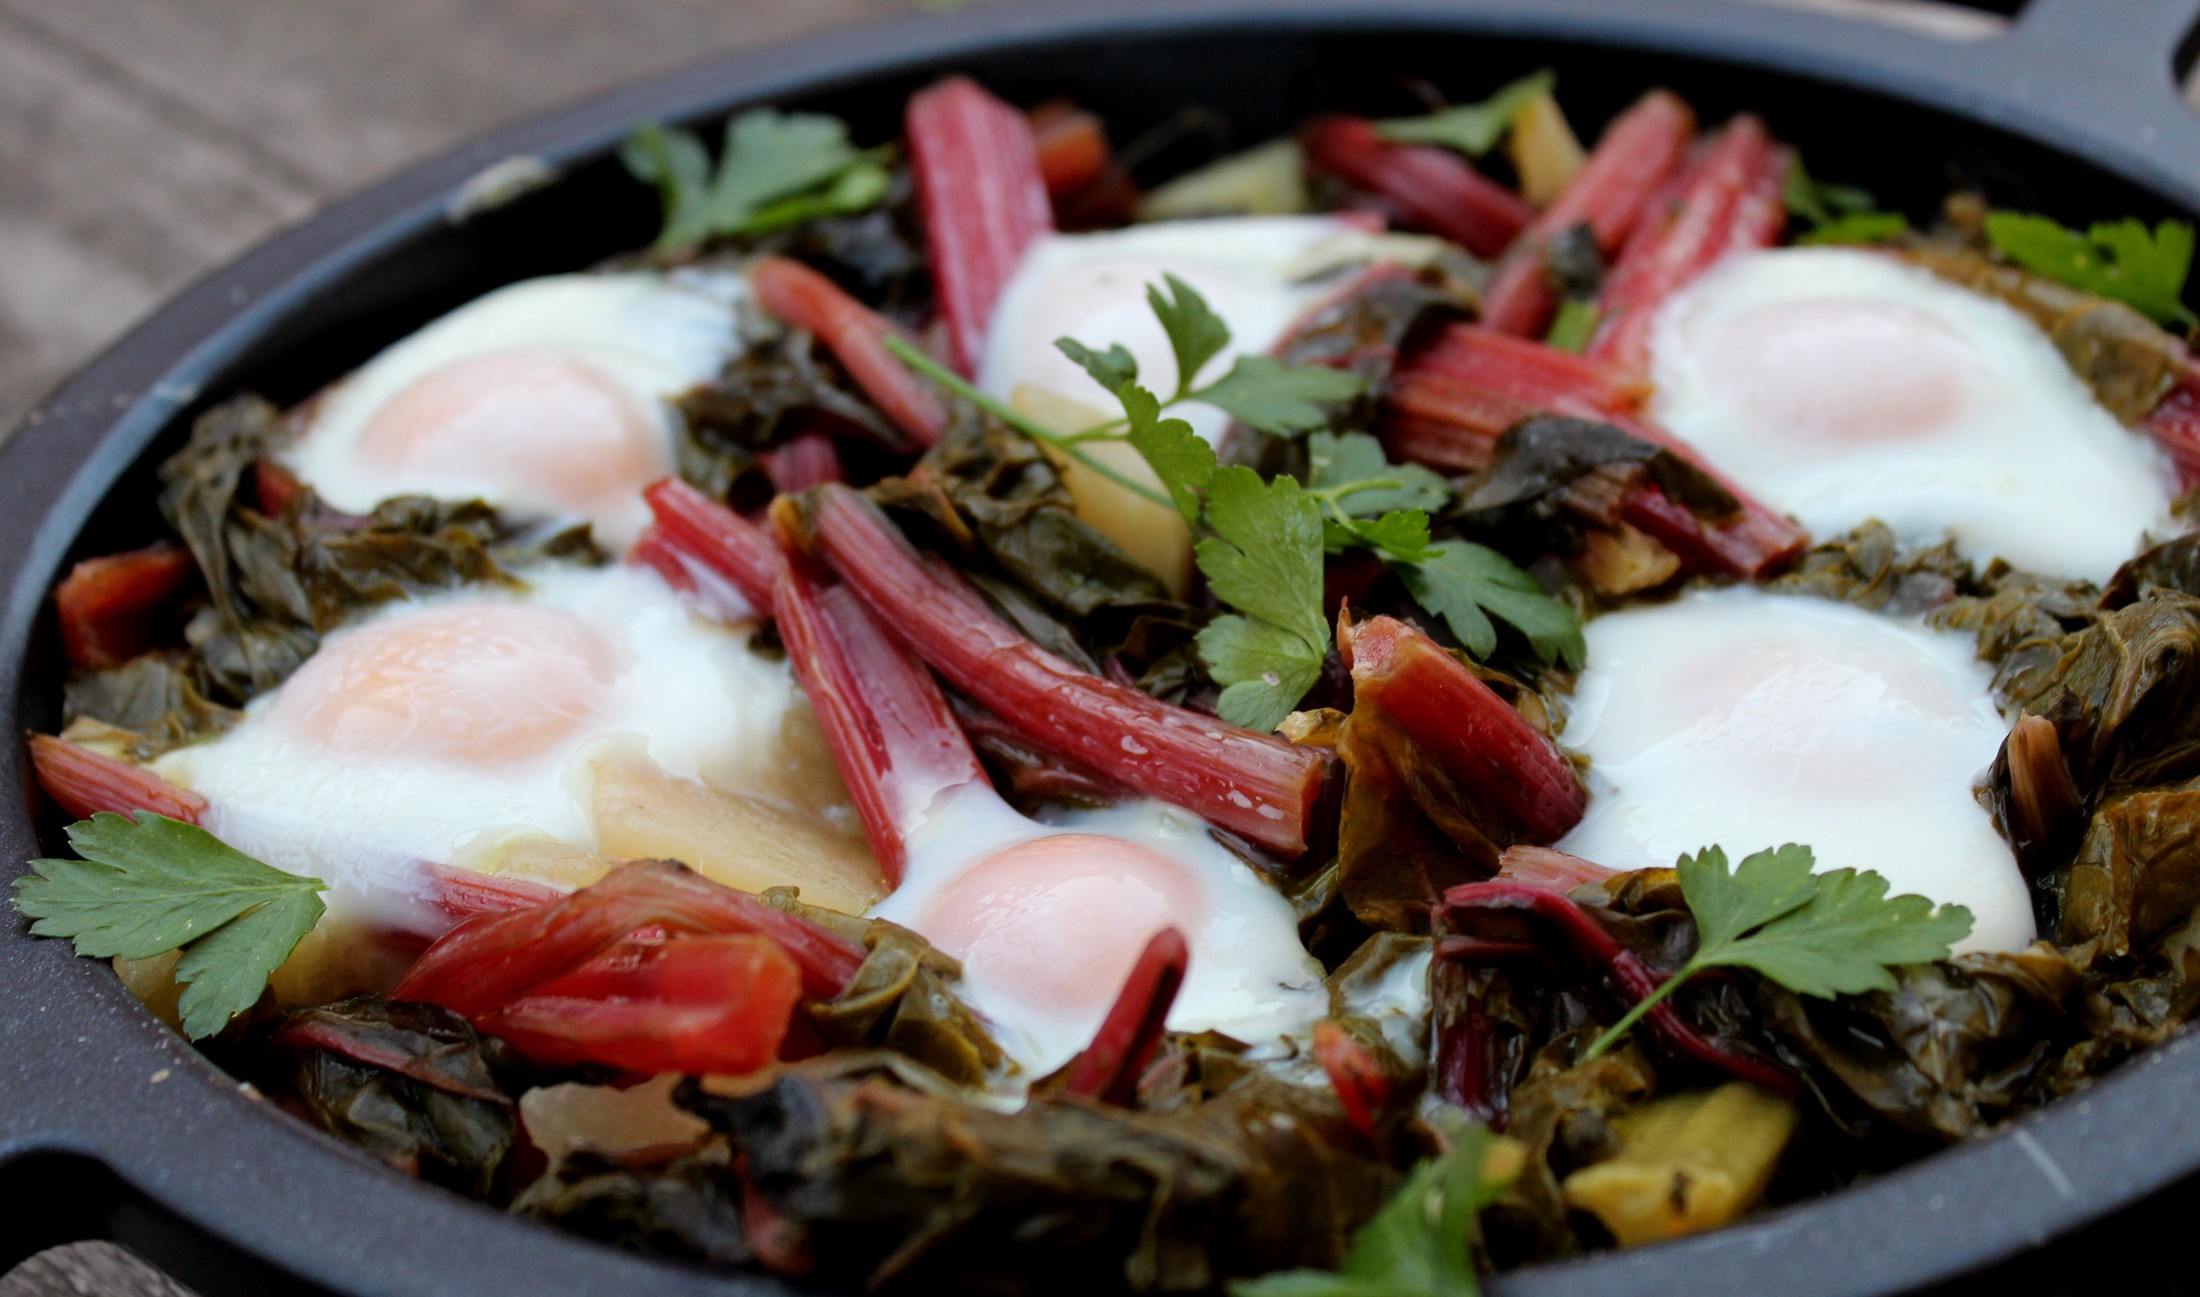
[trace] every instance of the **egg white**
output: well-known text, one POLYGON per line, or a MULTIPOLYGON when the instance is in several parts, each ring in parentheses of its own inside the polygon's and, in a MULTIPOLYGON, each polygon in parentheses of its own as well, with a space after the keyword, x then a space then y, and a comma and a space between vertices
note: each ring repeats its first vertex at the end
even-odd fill
MULTIPOLYGON (((1299 943, 1293 909, 1278 890, 1214 840, 1204 822, 1177 807, 1145 799, 1101 810, 1072 811, 1041 824, 1010 809, 989 787, 965 785, 941 794, 908 837, 909 857, 903 883, 871 913, 925 933, 927 909, 937 895, 972 867, 1007 848, 1057 834, 1091 834, 1115 837, 1151 849, 1181 868, 1197 890, 1205 910, 1203 921, 1185 925, 1190 954, 1186 978, 1166 1021, 1171 1030, 1217 1030, 1255 1047, 1276 1048, 1286 1036, 1303 1035, 1329 1008, 1320 967, 1299 943)), ((980 967, 967 967, 958 991, 987 1020, 1027 1081, 1056 1070, 1089 1044, 1118 988, 1103 987, 1088 1012, 1065 1012, 1031 1003, 1015 986, 995 984, 980 967)))
POLYGON ((472 764, 402 747, 385 755, 346 749, 288 730, 271 716, 298 680, 252 701, 238 725, 215 740, 166 753, 153 766, 157 773, 208 798, 205 826, 228 845, 282 869, 332 883, 331 909, 379 912, 418 892, 417 863, 460 861, 508 834, 528 833, 592 851, 590 760, 608 750, 635 751, 670 775, 737 792, 765 787, 787 757, 780 744, 789 710, 806 706, 787 665, 749 650, 750 628, 726 626, 696 612, 654 574, 643 569, 547 567, 529 572, 526 590, 476 588, 388 605, 324 638, 323 654, 360 634, 391 630, 426 614, 518 604, 571 612, 611 645, 615 666, 592 719, 530 758, 472 764))
MULTIPOLYGON (((1177 387, 1177 367, 1165 332, 1147 303, 1146 286, 1166 288, 1163 276, 1173 274, 1194 288, 1231 330, 1231 342, 1198 376, 1206 382, 1218 377, 1241 355, 1268 353, 1299 318, 1334 292, 1334 284, 1304 277, 1326 246, 1368 245, 1358 226, 1328 215, 1172 221, 1096 233, 1046 236, 1027 251, 995 308, 979 373, 980 389, 1005 400, 1026 383, 1076 399, 1112 406, 1112 395, 1053 345, 1064 336, 1102 350, 1119 342, 1137 359, 1141 383, 1165 396, 1177 387)), ((1220 439, 1229 417, 1210 407, 1189 405, 1173 410, 1210 442, 1220 439)))
POLYGON ((721 272, 558 274, 522 281, 475 299, 387 348, 323 394, 310 410, 304 433, 280 455, 286 466, 336 508, 362 514, 392 496, 416 494, 445 499, 482 499, 522 521, 591 522, 601 542, 617 550, 629 546, 647 524, 650 512, 637 493, 593 514, 577 515, 566 503, 496 472, 457 473, 394 468, 360 452, 360 438, 379 412, 415 385, 456 363, 503 353, 547 353, 579 360, 615 383, 662 436, 657 476, 672 472, 677 414, 667 402, 696 384, 714 377, 740 344, 736 310, 746 299, 746 280, 721 272))
POLYGON ((1880 872, 1895 893, 1915 893, 1971 909, 1976 925, 1958 950, 2019 950, 2035 935, 2030 893, 2011 853, 1972 791, 2008 730, 1991 697, 1989 670, 1975 659, 1970 637, 1832 602, 1739 588, 1689 593, 1674 602, 1609 613, 1587 624, 1588 668, 1581 674, 1560 739, 1591 759, 1589 810, 1558 848, 1614 868, 1669 866, 1681 854, 1720 844, 1731 860, 1790 841, 1812 847, 1819 870, 1846 867, 1880 872))
POLYGON ((1949 534, 1975 559, 1999 557, 2030 571, 2100 581, 2140 548, 2145 533, 2169 530, 2174 478, 2161 452, 2102 410, 2042 332, 2014 309, 1879 253, 1841 248, 1787 248, 1733 256, 1664 306, 1653 333, 1654 416, 1751 491, 1822 538, 1879 518, 1912 544, 1933 544, 1949 534), (1862 310, 1834 319, 1840 336, 1826 345, 1793 321, 1846 306, 1862 310), (1831 406, 1885 419, 1862 438, 1826 430, 1841 414, 1831 406))

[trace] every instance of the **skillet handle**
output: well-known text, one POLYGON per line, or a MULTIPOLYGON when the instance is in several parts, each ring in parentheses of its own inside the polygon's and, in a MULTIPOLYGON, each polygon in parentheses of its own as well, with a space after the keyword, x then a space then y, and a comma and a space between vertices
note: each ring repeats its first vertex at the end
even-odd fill
POLYGON ((2200 0, 2031 0, 2004 35, 1968 46, 1947 48, 1944 73, 1977 87, 1997 125, 2053 142, 2082 157, 2149 181, 2189 211, 2200 209, 2200 114, 2181 94, 2176 67, 2187 40, 2200 40, 2200 0))

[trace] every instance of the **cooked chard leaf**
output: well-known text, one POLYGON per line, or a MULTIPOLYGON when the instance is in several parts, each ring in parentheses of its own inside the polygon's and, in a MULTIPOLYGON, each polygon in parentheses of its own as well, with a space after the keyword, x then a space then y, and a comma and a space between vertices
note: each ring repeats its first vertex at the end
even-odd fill
POLYGON ((35 935, 73 938, 77 954, 100 958, 144 959, 182 949, 175 976, 187 986, 180 1004, 185 1034, 194 1039, 213 1034, 258 1000, 269 978, 322 916, 324 882, 279 871, 230 848, 199 827, 140 810, 134 820, 106 811, 68 827, 69 843, 82 859, 35 859, 15 885, 15 907, 32 920, 35 935))
POLYGON ((1888 881, 1876 872, 1839 869, 1816 875, 1811 849, 1791 844, 1750 855, 1730 871, 1724 851, 1715 846, 1679 859, 1676 868, 1680 889, 1697 922, 1698 947, 1679 971, 1594 1042, 1585 1056, 1593 1058, 1620 1041, 1640 1018, 1698 972, 1720 966, 1750 968, 1798 994, 1820 998, 1895 988, 1890 968, 1941 961, 1972 930, 1972 913, 1960 905, 1939 905, 1917 894, 1887 897, 1888 881))
POLYGON ((1454 106, 1420 117, 1383 120, 1377 126, 1383 137, 1396 142, 1440 145, 1473 157, 1483 156, 1505 136, 1521 108, 1556 89, 1556 72, 1545 68, 1504 85, 1485 100, 1472 104, 1454 106))
POLYGON ((1207 498, 1207 516, 1215 534, 1197 544, 1195 557, 1216 596, 1239 611, 1214 621, 1197 636, 1198 647, 1214 678, 1225 686, 1218 708, 1224 719, 1265 732, 1280 724, 1318 677, 1330 644, 1324 615, 1321 512, 1314 500, 1292 478, 1280 477, 1265 484, 1253 470, 1233 465, 1214 472, 1207 498))
POLYGON ((1585 663, 1586 649, 1579 614, 1544 591, 1534 577, 1489 547, 1461 540, 1445 540, 1431 546, 1432 555, 1397 570, 1416 601, 1441 616, 1470 653, 1483 659, 1496 649, 1496 632, 1489 619, 1494 617, 1518 629, 1542 661, 1577 670, 1585 663))
POLYGON ((631 174, 658 189, 665 222, 655 247, 659 255, 675 255, 692 249, 712 237, 759 234, 820 217, 850 214, 876 205, 885 198, 893 180, 880 154, 854 149, 842 120, 820 114, 786 113, 766 108, 744 112, 727 125, 721 158, 713 170, 705 147, 692 133, 653 124, 640 127, 621 149, 620 158, 631 174))
POLYGON ((1792 241, 1801 245, 1875 243, 1890 241, 1908 232, 1910 224, 1902 213, 1878 210, 1872 192, 1856 186, 1827 183, 1812 178, 1798 155, 1792 160, 1782 195, 1789 213, 1808 225, 1792 241))
POLYGON ((2044 216, 1996 210, 1985 217, 1986 235, 1995 248, 2025 269, 2104 298, 2124 302, 2164 325, 2190 326, 2199 320, 2181 301, 2196 247, 2193 225, 2178 221, 2163 220, 2150 232, 2139 219, 2094 223, 2082 234, 2044 216))

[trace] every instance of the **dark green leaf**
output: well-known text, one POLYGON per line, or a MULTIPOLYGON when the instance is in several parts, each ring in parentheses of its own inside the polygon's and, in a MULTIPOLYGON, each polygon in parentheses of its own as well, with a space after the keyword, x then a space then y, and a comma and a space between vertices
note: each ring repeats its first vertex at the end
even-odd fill
POLYGON ((1339 435, 1319 430, 1308 437, 1309 489, 1318 492, 1335 492, 1333 497, 1344 512, 1355 517, 1372 517, 1398 510, 1435 511, 1450 499, 1450 485, 1444 478, 1421 465, 1388 463, 1379 441, 1365 433, 1351 432, 1339 435))
POLYGON ((187 985, 183 1002, 186 1032, 195 1038, 212 1033, 259 998, 268 978, 322 915, 321 880, 288 874, 239 853, 198 827, 142 811, 132 820, 106 811, 68 827, 69 842, 83 860, 32 860, 29 873, 15 883, 15 902, 38 936, 71 937, 80 956, 144 959, 182 948, 176 976, 187 985))
POLYGON ((1149 284, 1146 298, 1168 337, 1177 366, 1177 397, 1190 392, 1202 368, 1228 345, 1232 336, 1226 323, 1215 314, 1197 291, 1172 273, 1163 276, 1170 295, 1165 297, 1160 288, 1149 284))
POLYGON ((1753 968, 1797 993, 1823 998, 1894 988, 1888 968, 1945 959, 1952 945, 1972 931, 1972 914, 1962 906, 1935 904, 1920 895, 1887 896, 1888 881, 1878 873, 1841 869, 1814 875, 1811 849, 1791 844, 1751 855, 1729 873, 1724 852, 1715 847, 1676 863, 1681 889, 1699 926, 1699 947, 1687 967, 1742 966, 1753 968))
POLYGON ((1328 418, 1319 403, 1351 400, 1365 388, 1364 380, 1346 371, 1319 365, 1288 367, 1270 356, 1241 356, 1224 377, 1196 393, 1195 399, 1224 410, 1245 425, 1265 433, 1282 434, 1324 427, 1328 418))
POLYGON ((1138 367, 1135 357, 1120 343, 1110 344, 1104 352, 1094 350, 1071 338, 1063 337, 1055 341, 1056 348, 1081 367, 1100 385, 1112 392, 1118 391, 1124 384, 1135 382, 1138 377, 1138 367))
POLYGON ((1396 142, 1440 145, 1477 158, 1484 155, 1504 137, 1517 113, 1530 102, 1555 90, 1556 74, 1546 68, 1507 84, 1479 103, 1455 106, 1423 117, 1384 120, 1377 125, 1383 137, 1396 142))
POLYGON ((1842 217, 1871 212, 1877 201, 1869 191, 1856 186, 1825 183, 1812 178, 1798 155, 1792 160, 1783 191, 1784 202, 1789 212, 1817 226, 1829 224, 1842 217))
POLYGON ((1843 216, 1796 236, 1794 242, 1801 245, 1866 244, 1885 243, 1896 239, 1907 233, 1910 227, 1907 218, 1899 212, 1862 212, 1843 216))
POLYGON ((1534 577, 1494 550, 1467 541, 1449 540, 1433 544, 1434 556, 1398 570, 1417 602, 1443 617, 1464 646, 1477 657, 1486 657, 1496 648, 1495 633, 1488 620, 1491 615, 1515 627, 1543 661, 1578 669, 1585 660, 1585 644, 1579 617, 1569 607, 1548 595, 1534 577))
POLYGON ((1126 412, 1128 441, 1147 460, 1186 522, 1196 526, 1202 509, 1201 499, 1215 473, 1217 461, 1214 449, 1182 419, 1161 417, 1158 398, 1133 382, 1119 384, 1118 393, 1126 412))
POLYGON ((1295 480, 1283 476, 1265 484, 1253 470, 1235 465, 1215 471, 1208 489, 1207 516, 1216 534, 1200 542, 1195 555, 1214 595, 1245 616, 1221 618, 1201 632, 1196 642, 1215 679, 1226 687, 1219 707, 1224 718, 1259 730, 1273 729, 1317 678, 1330 642, 1324 610, 1321 511, 1295 480))
POLYGON ((2097 223, 2081 234, 2043 216, 1996 210, 1986 217, 1986 232, 1993 246, 2025 269, 2109 299, 2125 302, 2163 324, 2191 325, 2196 319, 2181 300, 2194 253, 2195 233, 2190 223, 2163 220, 2151 233, 2139 219, 2097 223))

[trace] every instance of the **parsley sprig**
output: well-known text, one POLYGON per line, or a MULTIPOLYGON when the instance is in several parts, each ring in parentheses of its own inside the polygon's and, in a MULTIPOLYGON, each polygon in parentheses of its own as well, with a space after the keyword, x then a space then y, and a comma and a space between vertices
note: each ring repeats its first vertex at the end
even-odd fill
POLYGON ((1382 137, 1396 142, 1440 145, 1475 158, 1485 155, 1504 137, 1521 108, 1555 90, 1556 73, 1546 67, 1503 86, 1480 103, 1455 106, 1419 117, 1382 120, 1377 126, 1382 137))
POLYGON ((1972 930, 1973 916, 1964 906, 1935 904, 1921 895, 1887 896, 1888 881, 1876 872, 1844 869, 1813 873, 1814 857, 1809 847, 1790 844, 1749 855, 1730 871, 1724 851, 1716 845, 1676 862, 1679 884, 1698 928, 1698 949, 1675 975, 1635 1006, 1590 1046, 1585 1058, 1594 1058, 1620 1042, 1640 1019, 1696 974, 1713 967, 1748 967, 1797 993, 1820 998, 1896 988, 1889 968, 1941 960, 1972 930))
POLYGON ((1491 1173, 1492 1149, 1498 1142, 1476 1123, 1459 1121, 1447 1123, 1452 1146, 1446 1153, 1418 1164, 1388 1203, 1355 1234, 1337 1273, 1300 1269, 1229 1283, 1230 1297, 1476 1297, 1479 1290, 1473 1247, 1480 1234, 1480 1212, 1496 1200, 1511 1176, 1491 1173))
POLYGON ((1823 182, 1811 176, 1799 156, 1792 160, 1783 191, 1787 212, 1809 226, 1795 235, 1793 241, 1799 245, 1884 243, 1909 231, 1908 219, 1900 212, 1878 210, 1873 194, 1861 187, 1823 182))
POLYGON ((141 810, 133 819, 105 811, 67 827, 68 842, 82 859, 38 859, 15 884, 15 907, 31 920, 35 935, 73 938, 78 956, 144 959, 181 949, 174 976, 186 987, 180 1003, 183 1032, 193 1040, 213 1034, 259 999, 270 977, 323 915, 323 881, 280 871, 232 849, 199 827, 141 810))
POLYGON ((2025 269, 2099 296, 2128 304, 2161 324, 2189 327, 2197 322, 2194 313, 2184 305, 2183 294, 2195 252, 2195 227, 2184 222, 2164 220, 2150 232, 2142 220, 2132 219, 2094 224, 2081 234, 2044 216, 1997 210, 1987 214, 1984 230, 1995 248, 2025 269))
POLYGON ((726 128, 722 154, 714 169, 703 141, 688 131, 651 124, 637 128, 620 149, 621 161, 635 178, 658 187, 665 223, 655 246, 658 255, 675 255, 715 237, 765 233, 811 219, 866 210, 882 200, 891 184, 887 150, 858 150, 851 144, 845 123, 833 116, 755 109, 734 118, 726 128))
POLYGON ((1578 667, 1584 655, 1580 619, 1501 553, 1461 540, 1431 540, 1430 518, 1452 495, 1446 479, 1420 466, 1389 463, 1376 439, 1360 432, 1311 431, 1307 482, 1281 477, 1265 482, 1252 468, 1219 466, 1214 449, 1170 409, 1191 401, 1220 408, 1251 428, 1277 436, 1323 428, 1326 405, 1361 394, 1365 382, 1356 375, 1321 365, 1289 366, 1267 356, 1241 356, 1221 378, 1201 385, 1199 375, 1231 344, 1231 331, 1194 288, 1173 275, 1146 292, 1176 362, 1176 380, 1166 398, 1143 385, 1137 359, 1120 343, 1097 346, 1064 337, 1056 346, 1117 397, 1123 415, 1067 435, 1048 428, 981 392, 904 341, 888 340, 889 349, 913 368, 1011 426, 1148 500, 1175 508, 1193 530, 1206 532, 1194 554, 1212 592, 1231 609, 1204 628, 1195 643, 1213 678, 1224 687, 1217 709, 1226 720, 1260 730, 1274 729, 1318 678, 1331 643, 1323 599, 1323 556, 1358 547, 1376 553, 1401 576, 1416 599, 1443 619, 1472 654, 1486 658, 1498 645, 1494 618, 1517 628, 1542 659, 1578 667), (1099 441, 1127 441, 1148 462, 1161 486, 1158 491, 1089 456, 1084 447, 1099 441))

